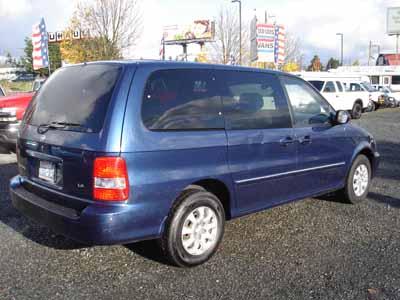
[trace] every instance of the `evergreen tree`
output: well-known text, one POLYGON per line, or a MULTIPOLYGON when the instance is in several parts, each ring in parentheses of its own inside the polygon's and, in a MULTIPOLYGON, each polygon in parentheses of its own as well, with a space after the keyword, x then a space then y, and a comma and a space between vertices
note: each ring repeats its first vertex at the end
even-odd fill
POLYGON ((337 69, 340 65, 340 64, 339 60, 335 59, 332 56, 328 61, 326 67, 327 72, 330 69, 337 69))

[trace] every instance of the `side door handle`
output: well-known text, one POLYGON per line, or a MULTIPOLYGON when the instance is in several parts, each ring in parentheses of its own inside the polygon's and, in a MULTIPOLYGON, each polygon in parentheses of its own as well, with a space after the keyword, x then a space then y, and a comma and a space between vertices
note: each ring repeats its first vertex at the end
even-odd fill
POLYGON ((284 146, 285 147, 289 145, 290 144, 294 143, 295 141, 292 137, 288 136, 286 137, 281 139, 280 142, 281 146, 284 146))
POLYGON ((300 144, 304 145, 306 144, 310 144, 311 142, 311 137, 307 135, 308 136, 301 137, 303 138, 299 138, 299 140, 298 140, 300 144))

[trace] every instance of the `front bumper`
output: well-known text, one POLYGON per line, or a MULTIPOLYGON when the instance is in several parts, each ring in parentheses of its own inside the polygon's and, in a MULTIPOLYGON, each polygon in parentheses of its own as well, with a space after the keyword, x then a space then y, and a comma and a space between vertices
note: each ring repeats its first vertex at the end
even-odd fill
POLYGON ((153 209, 149 209, 146 205, 131 205, 126 204, 110 205, 98 203, 92 203, 87 205, 82 211, 78 211, 47 200, 27 190, 23 184, 23 179, 19 176, 15 176, 10 183, 10 192, 13 206, 23 214, 33 220, 46 226, 54 231, 79 242, 92 245, 124 244, 142 240, 155 238, 159 237, 163 220, 162 218, 156 218, 152 217, 153 209))

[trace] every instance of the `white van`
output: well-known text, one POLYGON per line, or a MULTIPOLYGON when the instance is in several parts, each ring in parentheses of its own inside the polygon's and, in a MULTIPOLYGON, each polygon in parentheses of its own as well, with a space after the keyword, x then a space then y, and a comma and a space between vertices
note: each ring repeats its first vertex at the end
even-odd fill
POLYGON ((361 117, 362 112, 366 111, 371 108, 369 92, 365 91, 352 92, 348 91, 342 81, 342 78, 335 76, 327 72, 303 72, 298 75, 308 81, 325 97, 335 110, 345 110, 349 111, 354 119, 357 119, 361 117))

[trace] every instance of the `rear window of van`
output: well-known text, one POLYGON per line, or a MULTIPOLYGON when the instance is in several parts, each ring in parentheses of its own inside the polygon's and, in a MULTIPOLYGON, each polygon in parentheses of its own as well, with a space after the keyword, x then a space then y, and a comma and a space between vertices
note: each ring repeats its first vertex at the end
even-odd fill
POLYGON ((41 126, 56 123, 65 123, 74 124, 75 126, 68 127, 68 130, 76 130, 88 132, 99 132, 102 128, 112 94, 121 72, 121 66, 110 64, 90 64, 86 65, 80 65, 63 68, 59 70, 51 76, 37 94, 25 118, 27 123, 36 126, 41 126))

